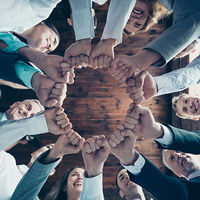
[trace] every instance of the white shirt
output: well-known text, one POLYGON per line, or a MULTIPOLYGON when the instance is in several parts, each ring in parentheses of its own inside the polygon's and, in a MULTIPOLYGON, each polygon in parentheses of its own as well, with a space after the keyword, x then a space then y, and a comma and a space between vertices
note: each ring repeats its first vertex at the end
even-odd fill
POLYGON ((102 179, 102 174, 100 174, 96 176, 91 178, 86 178, 84 175, 83 180, 83 188, 80 196, 80 200, 104 200, 103 190, 102 179))
MULTIPOLYGON (((102 37, 101 39, 105 39, 112 38, 117 40, 117 43, 121 43, 123 30, 128 20, 136 2, 136 0, 111 0, 108 12, 106 25, 105 26, 102 37)), ((72 11, 74 28, 76 40, 79 40, 89 38, 93 38, 94 36, 94 23, 92 18, 92 14, 91 10, 92 6, 92 0, 70 0, 72 11)), ((103 4, 108 0, 95 0, 93 1, 99 4, 103 4)))
POLYGON ((197 170, 189 175, 188 178, 189 180, 200 176, 200 169, 197 170))
POLYGON ((33 117, 19 120, 8 120, 0 122, 0 151, 4 150, 7 147, 11 145, 22 138, 27 135, 34 135, 38 134, 47 133, 48 131, 48 129, 46 121, 44 114, 34 115, 33 117))
POLYGON ((28 167, 24 165, 16 165, 16 162, 14 157, 10 154, 4 151, 1 151, 0 154, 0 200, 9 200, 11 197, 17 185, 23 176, 28 170, 28 167))
POLYGON ((42 21, 48 18, 48 17, 52 11, 61 0, 5 0, 0 0, 0 31, 14 31, 18 33, 21 33, 30 28, 36 25, 42 21))
POLYGON ((156 82, 158 90, 158 93, 155 95, 158 96, 165 94, 176 92, 183 90, 193 85, 200 83, 200 56, 199 56, 195 59, 185 67, 173 71, 154 78, 156 82))

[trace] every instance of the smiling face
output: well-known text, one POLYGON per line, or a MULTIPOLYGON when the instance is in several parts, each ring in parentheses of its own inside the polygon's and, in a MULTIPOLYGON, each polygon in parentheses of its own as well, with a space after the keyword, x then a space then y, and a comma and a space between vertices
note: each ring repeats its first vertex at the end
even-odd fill
POLYGON ((187 118, 192 118, 196 119, 197 117, 197 120, 200 116, 200 98, 196 96, 186 95, 182 95, 184 96, 180 97, 176 104, 176 110, 179 115, 187 118))
POLYGON ((141 200, 145 199, 144 194, 141 187, 130 180, 129 176, 126 169, 121 169, 123 170, 120 170, 117 176, 117 183, 120 190, 120 195, 123 199, 124 195, 127 199, 141 199, 141 200))
POLYGON ((39 104, 34 101, 30 100, 24 100, 26 101, 19 102, 19 101, 14 103, 6 112, 6 115, 9 120, 17 120, 30 117, 41 111, 41 106, 40 108, 39 104))
POLYGON ((180 177, 183 176, 187 177, 198 168, 199 168, 199 163, 197 159, 196 159, 194 155, 190 154, 182 153, 183 152, 178 152, 170 150, 167 150, 164 155, 165 155, 165 160, 169 166, 173 171, 176 175, 180 177))
POLYGON ((32 32, 31 34, 30 41, 28 38, 28 44, 33 48, 34 48, 39 51, 46 53, 48 53, 56 49, 59 43, 59 38, 57 34, 49 27, 43 22, 41 22, 41 23, 32 28, 32 32))
POLYGON ((135 6, 125 27, 125 31, 129 33, 130 34, 134 34, 138 31, 141 30, 146 22, 149 15, 149 11, 148 7, 147 0, 137 0, 135 6))
POLYGON ((70 194, 70 197, 74 197, 75 196, 80 195, 80 194, 82 191, 83 183, 83 179, 84 169, 80 168, 76 168, 74 169, 73 169, 70 173, 68 177, 67 186, 66 184, 66 188, 65 190, 67 191, 68 197, 70 194))

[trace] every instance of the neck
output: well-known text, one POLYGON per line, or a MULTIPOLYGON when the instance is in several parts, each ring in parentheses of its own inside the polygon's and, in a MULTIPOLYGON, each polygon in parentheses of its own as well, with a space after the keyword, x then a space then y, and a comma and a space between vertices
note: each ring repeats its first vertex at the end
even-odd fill
POLYGON ((21 34, 17 34, 19 35, 25 39, 27 40, 29 46, 33 47, 32 38, 33 28, 31 28, 25 31, 21 34))
POLYGON ((68 200, 80 200, 80 193, 75 193, 77 194, 68 194, 67 197, 68 200))

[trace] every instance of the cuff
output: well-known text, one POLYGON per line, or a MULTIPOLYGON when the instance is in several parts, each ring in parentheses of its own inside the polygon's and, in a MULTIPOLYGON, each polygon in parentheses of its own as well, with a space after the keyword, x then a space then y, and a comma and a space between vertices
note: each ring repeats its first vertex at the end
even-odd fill
POLYGON ((130 166, 123 165, 121 162, 121 165, 125 168, 131 173, 135 175, 138 175, 141 171, 143 167, 145 164, 145 159, 139 154, 138 158, 135 162, 134 165, 128 165, 130 166))
POLYGON ((86 178, 84 175, 83 180, 83 188, 80 199, 83 200, 101 200, 105 199, 103 198, 103 194, 102 177, 102 173, 96 176, 91 178, 86 178))
POLYGON ((154 140, 158 142, 163 146, 166 147, 170 145, 173 141, 173 135, 170 129, 163 125, 161 125, 163 129, 164 133, 163 137, 162 138, 158 138, 154 140))
POLYGON ((15 70, 18 78, 29 88, 33 89, 31 83, 32 76, 37 72, 43 73, 41 71, 29 65, 22 61, 17 61, 14 67, 15 67, 15 70))
POLYGON ((44 133, 48 133, 49 132, 45 116, 44 114, 41 114, 34 116, 31 118, 30 117, 28 121, 27 119, 27 124, 29 128, 28 136, 29 135, 35 135, 44 133))

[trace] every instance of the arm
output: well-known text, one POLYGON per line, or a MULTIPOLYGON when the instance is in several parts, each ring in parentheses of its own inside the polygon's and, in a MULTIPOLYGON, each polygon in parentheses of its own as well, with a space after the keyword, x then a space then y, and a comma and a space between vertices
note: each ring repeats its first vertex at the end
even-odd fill
POLYGON ((131 180, 147 190, 149 192, 158 199, 167 200, 175 200, 180 199, 184 200, 188 199, 188 193, 186 185, 180 181, 170 177, 164 174, 155 166, 149 161, 145 158, 145 163, 141 170, 137 175, 133 174, 128 166, 124 166, 129 172, 129 176, 131 180))
POLYGON ((199 146, 200 144, 200 132, 195 132, 183 130, 169 125, 166 125, 164 129, 163 128, 164 132, 169 131, 169 132, 172 136, 172 142, 169 143, 171 144, 167 144, 157 141, 156 139, 157 144, 162 148, 164 148, 181 151, 184 152, 195 154, 199 154, 200 152, 199 146), (165 130, 165 128, 167 129, 169 130, 165 130))
POLYGON ((160 76, 154 77, 155 82, 156 80, 157 88, 158 92, 157 92, 156 96, 159 96, 165 94, 176 92, 183 90, 193 85, 200 83, 200 56, 199 56, 185 67, 180 69, 175 70, 171 72, 164 74, 160 76))
POLYGON ((122 36, 123 30, 127 22, 134 7, 136 0, 128 0, 124 1, 118 0, 111 0, 108 12, 106 24, 101 39, 107 39, 112 38, 116 40, 117 41, 116 44, 118 44, 122 42, 122 36))
POLYGON ((69 130, 67 133, 59 137, 58 139, 51 150, 43 154, 37 159, 29 170, 24 176, 23 178, 18 185, 11 199, 16 200, 14 199, 28 200, 26 199, 35 200, 42 187, 45 183, 49 175, 56 166, 61 160, 64 155, 77 153, 81 150, 83 146, 84 140, 80 135, 72 130, 69 130))
POLYGON ((192 1, 192 2, 185 1, 184 3, 178 1, 174 3, 174 18, 173 25, 170 27, 162 34, 155 40, 146 46, 145 49, 149 49, 153 50, 157 52, 161 55, 163 59, 163 63, 159 66, 165 65, 167 63, 180 52, 184 49, 195 40, 199 37, 200 33, 200 16, 197 10, 200 8, 200 6, 199 2, 192 1), (187 12, 185 11, 193 13, 191 14, 185 13, 187 12))

